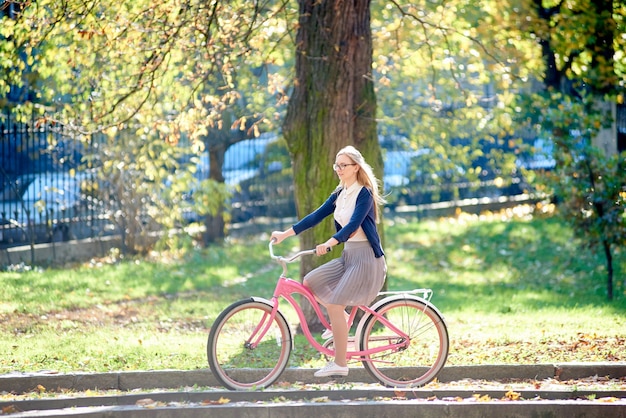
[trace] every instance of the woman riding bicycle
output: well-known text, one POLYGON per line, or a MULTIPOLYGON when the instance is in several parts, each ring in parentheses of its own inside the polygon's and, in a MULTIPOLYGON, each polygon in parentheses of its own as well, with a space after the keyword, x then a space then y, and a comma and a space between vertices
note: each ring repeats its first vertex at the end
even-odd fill
POLYGON ((347 358, 348 332, 346 306, 369 305, 383 286, 387 270, 384 255, 376 225, 379 219, 379 206, 385 202, 378 189, 378 181, 369 165, 358 150, 350 145, 338 151, 333 167, 340 180, 339 185, 320 207, 287 230, 272 232, 271 237, 278 244, 286 238, 300 233, 318 224, 329 215, 333 214, 337 232, 325 242, 316 246, 316 254, 320 256, 326 254, 332 247, 341 243, 345 243, 341 257, 330 261, 305 275, 303 284, 311 290, 318 300, 327 310, 332 330, 327 330, 322 334, 324 338, 334 337, 335 359, 314 374, 317 378, 336 375, 343 376, 348 375, 347 358))

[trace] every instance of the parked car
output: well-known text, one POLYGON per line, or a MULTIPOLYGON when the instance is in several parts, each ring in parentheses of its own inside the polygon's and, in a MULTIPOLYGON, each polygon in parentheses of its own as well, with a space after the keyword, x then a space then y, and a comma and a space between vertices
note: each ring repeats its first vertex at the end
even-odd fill
MULTIPOLYGON (((263 133, 257 138, 244 140, 231 145, 225 152, 222 170, 224 181, 232 195, 230 199, 231 209, 231 222, 242 222, 261 214, 265 215, 265 209, 272 200, 272 190, 266 189, 262 184, 272 187, 277 186, 267 176, 273 173, 280 173, 285 165, 280 161, 270 160, 270 151, 274 145, 281 148, 282 144, 277 144, 278 136, 275 132, 263 133)), ((207 179, 209 175, 209 155, 206 151, 200 157, 196 172, 197 180, 207 179)), ((197 221, 202 218, 196 213, 187 211, 183 216, 188 222, 197 221)), ((284 152, 288 160, 288 154, 285 148, 284 152)), ((193 190, 188 197, 193 198, 193 190)))
POLYGON ((516 166, 529 170, 551 170, 555 168, 556 164, 554 157, 554 145, 551 141, 540 138, 536 138, 533 142, 530 152, 524 153, 516 159, 516 166))
MULTIPOLYGON (((226 185, 234 187, 243 181, 251 178, 258 174, 263 164, 263 156, 268 145, 272 142, 276 141, 278 137, 275 133, 264 133, 257 138, 249 139, 238 142, 230 146, 225 152, 222 172, 226 185)), ((208 152, 204 152, 200 157, 196 172, 196 176, 200 179, 207 179, 210 166, 208 152)))
POLYGON ((417 150, 386 151, 384 155, 384 175, 383 180, 384 190, 390 207, 406 204, 414 205, 454 199, 454 189, 462 182, 465 170, 448 159, 429 148, 422 148, 417 150))
POLYGON ((420 156, 429 153, 430 149, 422 149, 420 150, 385 151, 384 156, 384 175, 383 179, 384 183, 384 190, 389 191, 394 188, 405 186, 409 184, 413 161, 420 156))
POLYGON ((86 192, 88 183, 94 180, 86 173, 72 175, 68 172, 47 172, 21 176, 5 185, 0 192, 0 245, 15 245, 16 243, 45 242, 85 238, 93 235, 95 226, 102 227, 104 220, 97 216, 101 210, 97 200, 86 192))

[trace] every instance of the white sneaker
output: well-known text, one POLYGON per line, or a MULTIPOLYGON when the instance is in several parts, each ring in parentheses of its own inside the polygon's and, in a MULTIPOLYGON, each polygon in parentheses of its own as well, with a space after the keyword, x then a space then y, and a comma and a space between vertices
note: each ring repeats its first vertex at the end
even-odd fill
POLYGON ((342 376, 347 376, 349 372, 349 368, 337 365, 336 363, 331 361, 323 368, 314 373, 315 378, 316 377, 342 376))
POLYGON ((327 340, 333 337, 333 333, 331 329, 325 329, 325 330, 321 335, 324 340, 327 340))

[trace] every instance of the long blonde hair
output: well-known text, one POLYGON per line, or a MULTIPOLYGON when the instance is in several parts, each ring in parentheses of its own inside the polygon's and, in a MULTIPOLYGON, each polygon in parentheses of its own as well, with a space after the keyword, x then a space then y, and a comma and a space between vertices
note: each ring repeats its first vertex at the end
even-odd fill
MULTIPOLYGON (((380 206, 384 205, 386 201, 379 191, 379 181, 376 177, 370 165, 365 160, 361 153, 354 146, 346 146, 337 152, 337 157, 341 155, 345 155, 351 159, 354 163, 358 164, 360 168, 357 173, 357 181, 371 191, 375 204, 375 212, 376 222, 378 222, 380 217, 380 206)), ((340 180, 340 187, 344 186, 340 180)))

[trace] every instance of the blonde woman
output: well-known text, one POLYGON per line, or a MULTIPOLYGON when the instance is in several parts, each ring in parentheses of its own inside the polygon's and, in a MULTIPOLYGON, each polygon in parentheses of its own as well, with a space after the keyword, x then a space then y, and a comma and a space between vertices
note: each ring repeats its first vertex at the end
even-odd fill
POLYGON ((341 256, 309 272, 304 279, 304 285, 308 287, 327 310, 332 330, 327 330, 321 335, 325 338, 334 337, 335 359, 315 373, 315 377, 346 376, 349 372, 346 356, 348 340, 347 314, 345 310, 346 306, 366 305, 372 302, 384 284, 387 269, 383 251, 376 225, 378 221, 380 208, 384 201, 378 190, 378 182, 370 166, 357 149, 352 146, 348 146, 338 151, 333 167, 340 180, 338 186, 320 207, 287 230, 272 232, 271 237, 278 244, 286 238, 300 233, 318 224, 329 215, 333 215, 337 232, 325 242, 316 246, 316 255, 321 256, 340 243, 345 243, 341 256))

